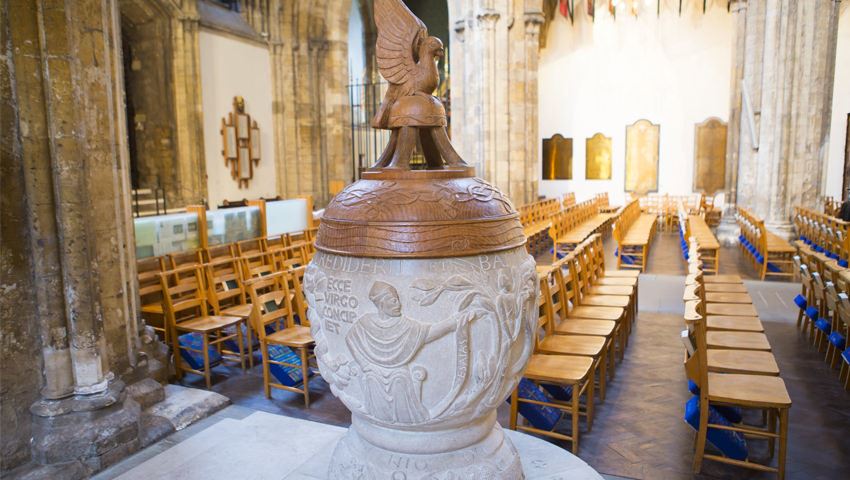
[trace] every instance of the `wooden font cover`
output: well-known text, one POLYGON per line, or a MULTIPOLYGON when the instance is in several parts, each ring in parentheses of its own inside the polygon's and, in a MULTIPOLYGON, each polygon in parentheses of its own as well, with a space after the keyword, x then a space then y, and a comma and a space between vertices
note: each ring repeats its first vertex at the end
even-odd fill
POLYGON ((390 85, 379 109, 372 122, 373 127, 392 131, 386 148, 374 166, 363 173, 362 179, 346 187, 326 207, 317 236, 316 247, 325 252, 347 255, 384 258, 425 258, 467 256, 516 248, 526 243, 519 216, 509 199, 496 188, 478 177, 452 147, 446 131, 446 115, 442 103, 432 94, 439 81, 435 58, 444 54, 439 38, 429 36, 424 24, 399 0, 375 0, 375 19, 378 31, 376 54, 379 70, 390 85), (411 170, 410 159, 418 145, 426 160, 426 169, 411 170))

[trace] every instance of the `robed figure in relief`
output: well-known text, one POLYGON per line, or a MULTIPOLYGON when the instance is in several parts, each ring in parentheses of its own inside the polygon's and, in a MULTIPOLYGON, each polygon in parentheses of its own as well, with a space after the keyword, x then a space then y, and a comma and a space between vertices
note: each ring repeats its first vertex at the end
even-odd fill
POLYGON ((421 385, 427 374, 423 367, 412 366, 411 362, 424 345, 443 336, 474 318, 474 314, 468 313, 461 314, 462 322, 457 322, 457 315, 434 324, 422 323, 404 315, 398 293, 395 288, 386 282, 376 281, 369 292, 369 297, 379 312, 363 314, 346 334, 346 343, 352 356, 362 371, 361 386, 366 410, 377 419, 390 423, 414 424, 428 420, 430 416, 428 410, 421 402, 421 385))

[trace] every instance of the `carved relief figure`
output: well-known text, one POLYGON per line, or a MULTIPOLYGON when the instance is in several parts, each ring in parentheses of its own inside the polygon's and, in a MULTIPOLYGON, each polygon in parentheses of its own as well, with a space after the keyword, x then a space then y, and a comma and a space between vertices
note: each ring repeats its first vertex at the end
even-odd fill
POLYGON ((375 281, 369 293, 369 298, 378 309, 378 313, 367 313, 360 317, 346 335, 346 343, 352 356, 361 368, 363 377, 361 385, 366 407, 377 419, 393 423, 417 423, 429 419, 428 410, 422 405, 420 396, 421 384, 427 374, 424 368, 409 365, 422 346, 445 335, 474 319, 474 314, 463 314, 459 323, 457 315, 434 324, 421 323, 404 315, 398 293, 394 287, 384 281, 375 281))

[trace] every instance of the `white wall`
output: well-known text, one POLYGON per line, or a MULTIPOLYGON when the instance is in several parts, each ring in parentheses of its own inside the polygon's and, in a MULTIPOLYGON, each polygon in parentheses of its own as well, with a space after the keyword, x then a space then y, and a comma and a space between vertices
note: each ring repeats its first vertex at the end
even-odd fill
POLYGON ((831 128, 828 147, 828 157, 825 195, 842 198, 842 187, 847 125, 847 117, 850 112, 850 7, 846 2, 842 2, 838 28, 838 43, 837 47, 832 112, 831 128))
POLYGON ((655 1, 635 18, 620 9, 615 20, 598 4, 594 23, 586 14, 583 2, 576 2, 576 18, 574 26, 558 13, 549 29, 546 48, 541 52, 539 82, 540 138, 547 138, 556 133, 573 138, 573 181, 540 181, 540 194, 550 196, 569 191, 575 192, 580 200, 599 192, 609 192, 612 203, 620 203, 624 197, 625 127, 644 117, 660 126, 659 193, 690 194, 693 186, 694 126, 712 116, 728 121, 733 31, 732 15, 724 7, 711 6, 706 14, 702 13, 701 2, 686 2, 681 17, 671 8, 664 9, 659 19, 655 13, 655 1), (612 181, 585 180, 585 140, 598 131, 612 138, 612 181))
POLYGON ((225 200, 252 199, 275 196, 277 191, 274 158, 271 69, 269 52, 266 47, 207 30, 201 30, 199 36, 204 142, 210 208, 214 208, 225 200), (247 113, 259 124, 261 139, 261 160, 254 168, 254 176, 247 188, 239 188, 238 182, 231 177, 230 168, 225 166, 222 154, 221 119, 231 112, 233 96, 243 96, 247 113))

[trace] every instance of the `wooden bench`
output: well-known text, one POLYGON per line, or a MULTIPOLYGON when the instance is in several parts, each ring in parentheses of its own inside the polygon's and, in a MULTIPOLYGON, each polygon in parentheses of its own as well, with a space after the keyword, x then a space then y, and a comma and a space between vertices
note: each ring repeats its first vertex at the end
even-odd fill
POLYGON ((575 205, 552 217, 551 224, 549 228, 549 236, 553 242, 553 261, 557 260, 558 256, 568 253, 577 245, 595 233, 604 233, 616 216, 616 213, 600 213, 597 199, 592 199, 575 205))
POLYGON ((785 277, 795 277, 793 257, 797 251, 789 242, 766 229, 763 221, 757 217, 745 208, 738 206, 737 211, 737 220, 742 233, 739 238, 742 250, 752 262, 755 269, 759 272, 760 277, 763 281, 767 275, 785 277))
POLYGON ((617 218, 614 222, 613 235, 618 245, 617 250, 618 268, 631 268, 645 271, 650 242, 655 234, 657 215, 649 213, 642 213, 639 200, 633 200, 620 211, 617 218), (625 256, 629 261, 622 261, 625 256))

